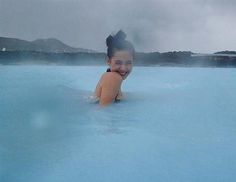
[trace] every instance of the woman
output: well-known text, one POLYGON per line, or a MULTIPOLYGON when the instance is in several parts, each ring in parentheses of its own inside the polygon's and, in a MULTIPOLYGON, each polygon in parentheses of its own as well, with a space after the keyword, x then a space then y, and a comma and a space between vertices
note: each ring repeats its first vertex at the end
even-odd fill
POLYGON ((107 70, 107 72, 102 75, 97 85, 94 93, 96 98, 98 98, 100 106, 105 106, 115 101, 123 99, 122 98, 121 85, 123 80, 125 80, 131 71, 132 70, 133 62, 135 51, 133 45, 124 38, 126 38, 126 34, 122 31, 120 30, 117 34, 113 36, 111 35, 106 39, 107 51, 107 63, 109 67, 107 70))

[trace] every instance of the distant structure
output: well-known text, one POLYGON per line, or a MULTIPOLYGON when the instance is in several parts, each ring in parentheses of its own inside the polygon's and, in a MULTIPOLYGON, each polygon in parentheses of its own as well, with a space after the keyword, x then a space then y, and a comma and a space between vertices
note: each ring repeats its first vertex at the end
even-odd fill
POLYGON ((195 57, 231 57, 229 58, 234 57, 236 57, 236 54, 219 54, 221 53, 213 54, 207 54, 199 53, 195 53, 190 56, 195 57))
POLYGON ((235 60, 236 56, 236 54, 226 54, 220 53, 210 54, 206 54, 197 53, 190 55, 193 57, 207 57, 212 60, 217 61, 222 61, 231 60, 235 60))
POLYGON ((202 61, 202 65, 203 64, 207 66, 227 67, 235 67, 236 65, 236 54, 224 53, 205 54, 198 53, 196 54, 197 53, 193 54, 192 53, 191 57, 196 57, 198 58, 197 61, 202 61))
POLYGON ((5 50, 6 52, 6 48, 2 48, 3 53, 5 50))

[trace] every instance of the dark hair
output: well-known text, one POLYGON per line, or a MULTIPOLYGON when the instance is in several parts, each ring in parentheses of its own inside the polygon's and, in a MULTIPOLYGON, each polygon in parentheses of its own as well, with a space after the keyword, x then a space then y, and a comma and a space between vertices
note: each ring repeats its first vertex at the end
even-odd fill
POLYGON ((113 57, 116 51, 120 51, 125 50, 131 52, 131 53, 134 57, 135 51, 133 46, 129 41, 125 40, 126 36, 126 35, 121 29, 115 36, 109 35, 106 39, 107 51, 107 55, 109 59, 113 57))

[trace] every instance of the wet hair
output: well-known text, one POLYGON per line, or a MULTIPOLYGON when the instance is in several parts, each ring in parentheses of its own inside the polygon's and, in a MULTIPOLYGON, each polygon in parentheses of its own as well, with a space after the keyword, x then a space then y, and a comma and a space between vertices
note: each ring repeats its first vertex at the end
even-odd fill
POLYGON ((113 35, 109 35, 106 39, 107 51, 107 55, 110 60, 114 55, 116 51, 129 51, 134 57, 135 51, 135 50, 133 46, 129 41, 125 40, 126 38, 126 34, 121 30, 119 31, 118 31, 116 35, 112 36, 113 35))

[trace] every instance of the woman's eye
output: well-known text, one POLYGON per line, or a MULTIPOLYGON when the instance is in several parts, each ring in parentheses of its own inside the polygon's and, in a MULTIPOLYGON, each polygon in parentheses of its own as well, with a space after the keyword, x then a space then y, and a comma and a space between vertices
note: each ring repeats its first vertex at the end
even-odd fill
POLYGON ((131 61, 127 61, 126 63, 125 61, 125 65, 131 65, 133 63, 131 61))
POLYGON ((118 65, 122 64, 121 61, 116 61, 117 66, 118 65))
POLYGON ((132 63, 132 61, 124 61, 118 60, 114 63, 117 65, 131 65, 132 63))

